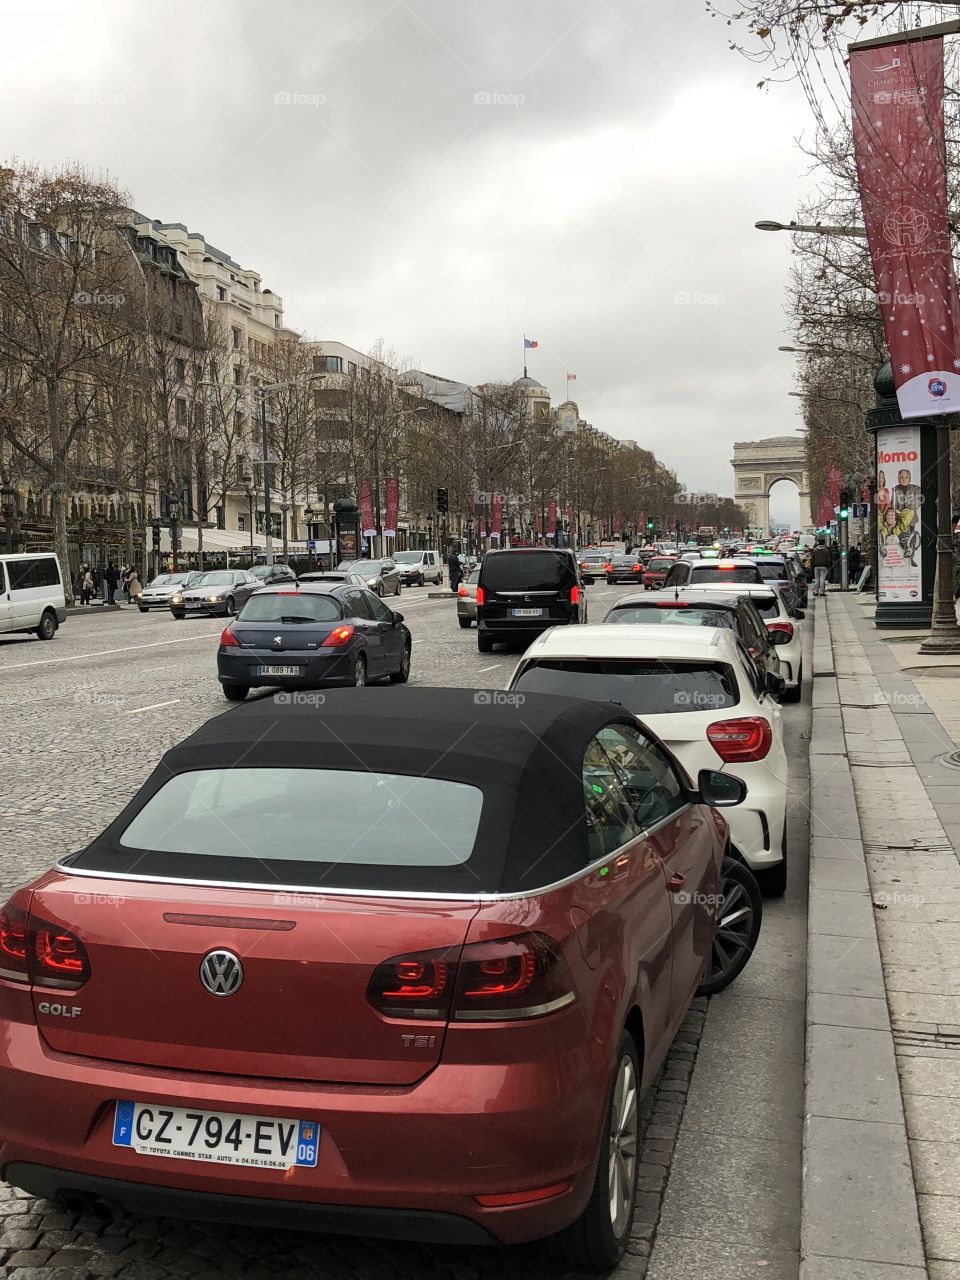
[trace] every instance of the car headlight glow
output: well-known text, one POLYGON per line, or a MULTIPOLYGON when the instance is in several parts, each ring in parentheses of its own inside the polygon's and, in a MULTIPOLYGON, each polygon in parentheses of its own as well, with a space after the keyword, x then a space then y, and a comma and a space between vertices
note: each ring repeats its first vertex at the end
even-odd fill
POLYGON ((216 603, 220 601, 221 597, 218 595, 209 595, 205 598, 206 602, 212 603, 216 603))
POLYGON ((182 604, 182 596, 178 595, 174 595, 171 599, 171 603, 176 604, 182 604))
POLYGON ((377 583, 377 579, 378 578, 375 577, 367 579, 367 585, 371 587, 375 587, 377 583))

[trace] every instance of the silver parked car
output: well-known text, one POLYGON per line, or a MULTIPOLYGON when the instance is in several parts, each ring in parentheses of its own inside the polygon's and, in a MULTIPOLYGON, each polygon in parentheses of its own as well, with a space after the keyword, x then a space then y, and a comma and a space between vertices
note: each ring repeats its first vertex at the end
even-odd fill
POLYGON ((219 614, 225 616, 233 616, 255 590, 264 585, 247 570, 214 570, 197 574, 193 581, 170 597, 170 608, 175 619, 182 619, 189 613, 219 614))
POLYGON ((468 628, 476 621, 477 611, 477 585, 479 581, 479 569, 474 569, 459 586, 457 598, 457 612, 459 626, 464 629, 468 628))
POLYGON ((342 561, 336 567, 337 572, 351 572, 359 574, 364 579, 364 585, 381 597, 388 594, 401 595, 401 574, 395 562, 391 559, 360 560, 342 561))
POLYGON ((137 602, 140 612, 146 612, 153 608, 168 608, 172 595, 191 584, 192 580, 200 575, 195 571, 180 571, 158 575, 145 585, 137 602))

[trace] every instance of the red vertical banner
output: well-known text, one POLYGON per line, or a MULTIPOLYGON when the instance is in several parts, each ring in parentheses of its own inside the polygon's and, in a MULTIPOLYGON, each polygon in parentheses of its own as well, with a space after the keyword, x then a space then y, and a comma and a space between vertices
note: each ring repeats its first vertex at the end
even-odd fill
POLYGON ((499 541, 501 540, 503 512, 503 493, 493 493, 491 500, 491 535, 499 541))
POLYGON ((618 510, 614 516, 614 533, 617 538, 621 537, 622 527, 622 513, 618 510))
POLYGON ((551 499, 548 506, 547 521, 547 533, 549 537, 555 539, 557 530, 557 500, 551 499))
POLYGON ((395 477, 388 477, 385 481, 385 514, 384 537, 396 538, 397 525, 399 510, 399 479, 395 477))
POLYGON ((945 159, 943 39, 939 37, 853 50, 850 55, 854 147, 861 201, 882 319, 901 414, 904 418, 960 412, 960 307, 951 251, 945 159))
POLYGON ((539 537, 542 531, 542 518, 540 509, 539 507, 535 509, 534 516, 534 527, 536 535, 539 537))
POLYGON ((568 533, 574 533, 574 509, 572 503, 567 503, 565 510, 565 517, 567 524, 568 533))
POLYGON ((377 531, 372 504, 370 485, 369 480, 364 480, 361 485, 359 501, 361 524, 361 531, 364 537, 374 537, 377 531))

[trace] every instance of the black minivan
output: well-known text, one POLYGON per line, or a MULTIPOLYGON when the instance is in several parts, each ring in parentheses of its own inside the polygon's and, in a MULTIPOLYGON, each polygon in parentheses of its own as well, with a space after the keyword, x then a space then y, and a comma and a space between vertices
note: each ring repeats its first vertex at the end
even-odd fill
POLYGON ((481 563, 477 588, 477 637, 479 653, 490 652, 495 641, 528 640, 552 626, 587 622, 587 605, 577 562, 572 550, 560 548, 522 548, 487 552, 481 563))

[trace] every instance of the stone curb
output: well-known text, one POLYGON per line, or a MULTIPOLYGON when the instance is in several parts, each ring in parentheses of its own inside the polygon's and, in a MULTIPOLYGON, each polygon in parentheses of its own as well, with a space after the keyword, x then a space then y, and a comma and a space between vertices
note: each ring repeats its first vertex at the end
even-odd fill
POLYGON ((883 1277, 923 1280, 927 1275, 912 1166, 878 940, 850 768, 846 754, 840 698, 835 673, 826 601, 815 615, 814 663, 815 689, 810 748, 811 845, 809 895, 800 1280, 879 1280, 883 1277))

